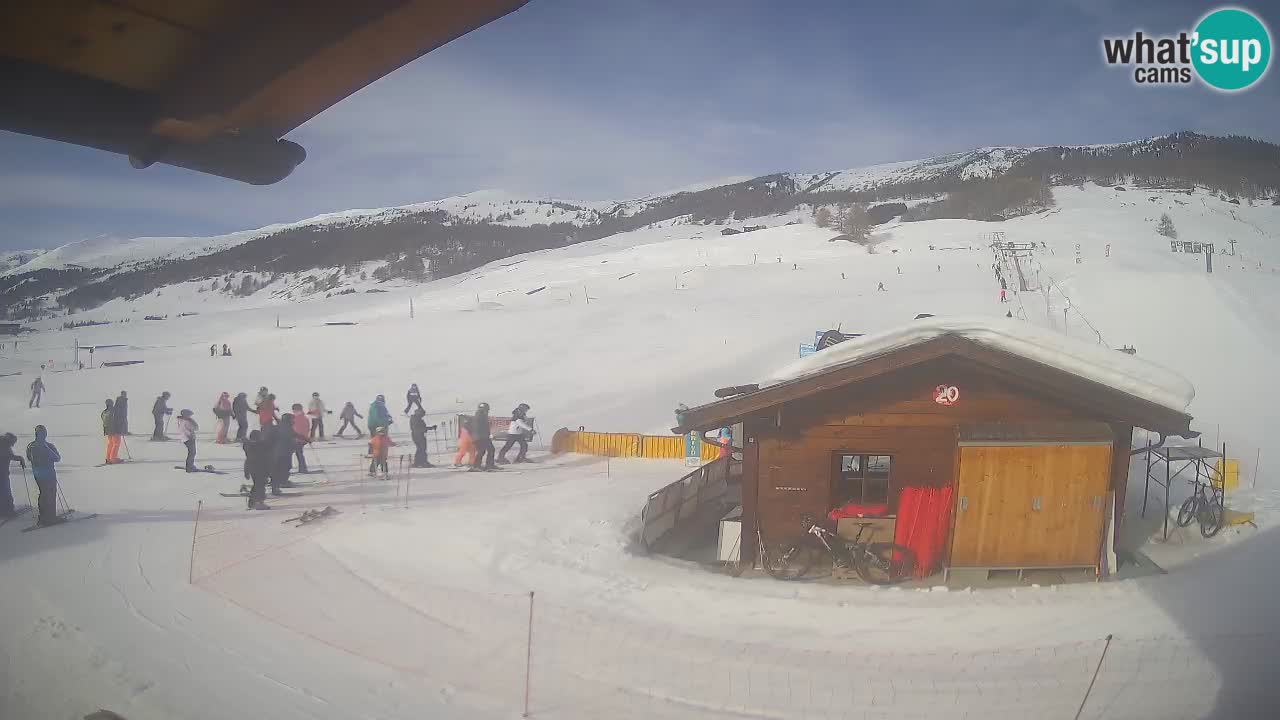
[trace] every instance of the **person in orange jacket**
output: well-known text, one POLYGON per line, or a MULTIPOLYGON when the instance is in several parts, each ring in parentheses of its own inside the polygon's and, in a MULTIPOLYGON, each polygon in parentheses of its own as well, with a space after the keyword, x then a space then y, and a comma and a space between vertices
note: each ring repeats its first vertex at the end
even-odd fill
POLYGON ((265 398, 261 400, 255 409, 260 421, 260 428, 265 429, 273 424, 275 420, 276 409, 275 402, 276 396, 273 394, 268 394, 265 398))
POLYGON ((369 469, 369 476, 374 477, 379 467, 385 476, 389 473, 388 460, 389 450, 396 444, 388 437, 386 427, 379 427, 370 442, 370 449, 371 461, 369 469))
POLYGON ((471 416, 461 415, 459 418, 459 443, 458 450, 454 458, 453 467, 461 467, 465 457, 465 463, 468 467, 474 463, 475 450, 469 430, 467 428, 471 421, 471 416))
POLYGON ((215 404, 213 410, 216 420, 216 435, 215 442, 218 444, 228 444, 227 435, 230 421, 232 417, 232 403, 231 398, 228 392, 222 392, 215 404))

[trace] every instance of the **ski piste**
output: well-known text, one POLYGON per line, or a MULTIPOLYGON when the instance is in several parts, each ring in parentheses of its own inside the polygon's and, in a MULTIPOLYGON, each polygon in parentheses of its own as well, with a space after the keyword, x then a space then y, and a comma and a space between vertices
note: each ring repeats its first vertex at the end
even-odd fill
POLYGON ((38 523, 23 529, 23 533, 45 528, 68 524, 82 520, 85 520, 97 517, 99 513, 81 514, 74 510, 71 510, 56 516, 62 521, 47 525, 42 525, 38 523))
POLYGON ((24 506, 15 507, 14 512, 10 515, 0 518, 0 527, 2 527, 10 521, 32 510, 32 507, 28 505, 22 505, 24 506))

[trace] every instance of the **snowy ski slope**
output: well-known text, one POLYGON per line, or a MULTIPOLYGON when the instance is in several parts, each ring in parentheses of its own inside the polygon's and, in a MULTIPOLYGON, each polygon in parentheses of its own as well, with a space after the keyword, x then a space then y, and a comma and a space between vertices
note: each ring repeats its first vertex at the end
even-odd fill
POLYGON ((70 501, 101 516, 67 527, 22 534, 25 518, 1 528, 0 717, 77 717, 106 706, 131 718, 512 717, 522 703, 529 591, 536 591, 533 717, 964 717, 1073 717, 1106 634, 1117 636, 1084 717, 1243 717, 1280 699, 1264 675, 1277 658, 1274 561, 1280 540, 1280 449, 1267 369, 1280 348, 1280 325, 1270 314, 1280 298, 1280 207, 1233 205, 1211 196, 1090 187, 1055 189, 1056 208, 1000 224, 945 220, 882 227, 873 253, 806 223, 723 237, 718 226, 667 225, 517 257, 430 284, 292 303, 261 294, 239 299, 185 285, 74 316, 131 322, 39 333, 1 350, 0 381, 0 412, 26 445, 33 424, 44 423, 66 459, 59 472, 70 501), (335 411, 351 399, 363 413, 375 393, 388 395, 396 442, 409 443, 399 397, 415 381, 439 418, 489 401, 498 413, 527 401, 545 439, 558 427, 665 433, 677 402, 704 403, 718 386, 767 380, 822 328, 871 333, 907 323, 918 313, 977 316, 1031 325, 1114 348, 1127 344, 1194 383, 1193 426, 1241 457, 1244 489, 1231 503, 1257 512, 1258 525, 1164 549, 1173 571, 1167 576, 1047 588, 876 591, 856 584, 785 584, 762 578, 728 579, 688 563, 632 554, 630 536, 645 496, 685 472, 677 463, 562 458, 492 476, 433 470, 415 474, 407 510, 393 482, 357 482, 361 442, 319 446, 310 460, 336 482, 255 515, 219 495, 239 484, 239 450, 210 444, 216 394, 269 386, 286 405, 320 392, 335 411), (129 438, 134 463, 102 469, 98 410, 122 388, 130 391, 132 430, 144 434, 154 395, 169 389, 175 408, 191 407, 203 427, 199 460, 230 471, 225 477, 178 473, 181 446, 129 438), (999 302, 988 245, 993 230, 1012 241, 1045 243, 1025 273, 1047 288, 999 302), (26 388, 41 361, 66 362, 75 343, 107 345, 94 359, 142 359, 144 365, 47 374, 44 408, 26 409, 26 388), (1238 244, 1205 275, 1202 257, 1175 253, 1153 227, 1161 212, 1170 213, 1183 240, 1238 244), (344 514, 301 530, 279 524, 302 509, 328 504, 344 514), (193 585, 186 584, 195 501, 205 501, 193 585), (210 343, 230 344, 233 358, 209 358, 210 343))

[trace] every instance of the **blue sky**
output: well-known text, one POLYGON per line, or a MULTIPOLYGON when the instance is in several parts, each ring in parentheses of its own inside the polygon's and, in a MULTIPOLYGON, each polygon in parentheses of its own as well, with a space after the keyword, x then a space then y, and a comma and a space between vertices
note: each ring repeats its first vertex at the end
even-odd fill
MULTIPOLYGON (((0 249, 49 246, 95 236, 204 235, 294 220, 329 211, 417 202, 487 188, 502 188, 530 196, 619 200, 705 180, 786 170, 816 171, 919 158, 986 145, 1099 143, 1133 139, 1184 129, 1217 134, 1237 133, 1280 143, 1280 74, 1273 67, 1259 87, 1230 96, 1197 87, 1137 87, 1128 71, 1102 63, 1101 37, 1185 30, 1217 3, 1095 0, 853 3, 830 0, 616 0, 533 0, 521 10, 418 60, 345 100, 289 135, 308 149, 309 158, 290 178, 270 188, 253 187, 163 166, 136 172, 121 157, 0 131, 0 249)), ((1254 3, 1277 35, 1280 8, 1254 3)))

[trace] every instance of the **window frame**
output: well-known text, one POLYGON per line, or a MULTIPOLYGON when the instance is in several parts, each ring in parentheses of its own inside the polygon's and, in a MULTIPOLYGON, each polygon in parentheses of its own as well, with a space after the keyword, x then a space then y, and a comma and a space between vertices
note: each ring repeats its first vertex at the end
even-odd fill
POLYGON ((892 510, 895 504, 893 500, 893 471, 896 457, 894 453, 876 450, 833 449, 830 463, 831 475, 828 502, 829 509, 833 509, 849 502, 856 502, 867 505, 883 504, 892 510), (871 473, 871 458, 888 458, 888 469, 883 475, 871 473), (857 457, 859 469, 856 477, 846 477, 851 474, 843 470, 845 456, 857 457), (845 486, 860 489, 860 498, 838 498, 838 488, 845 486), (883 502, 876 500, 868 501, 868 488, 883 483, 883 502))

